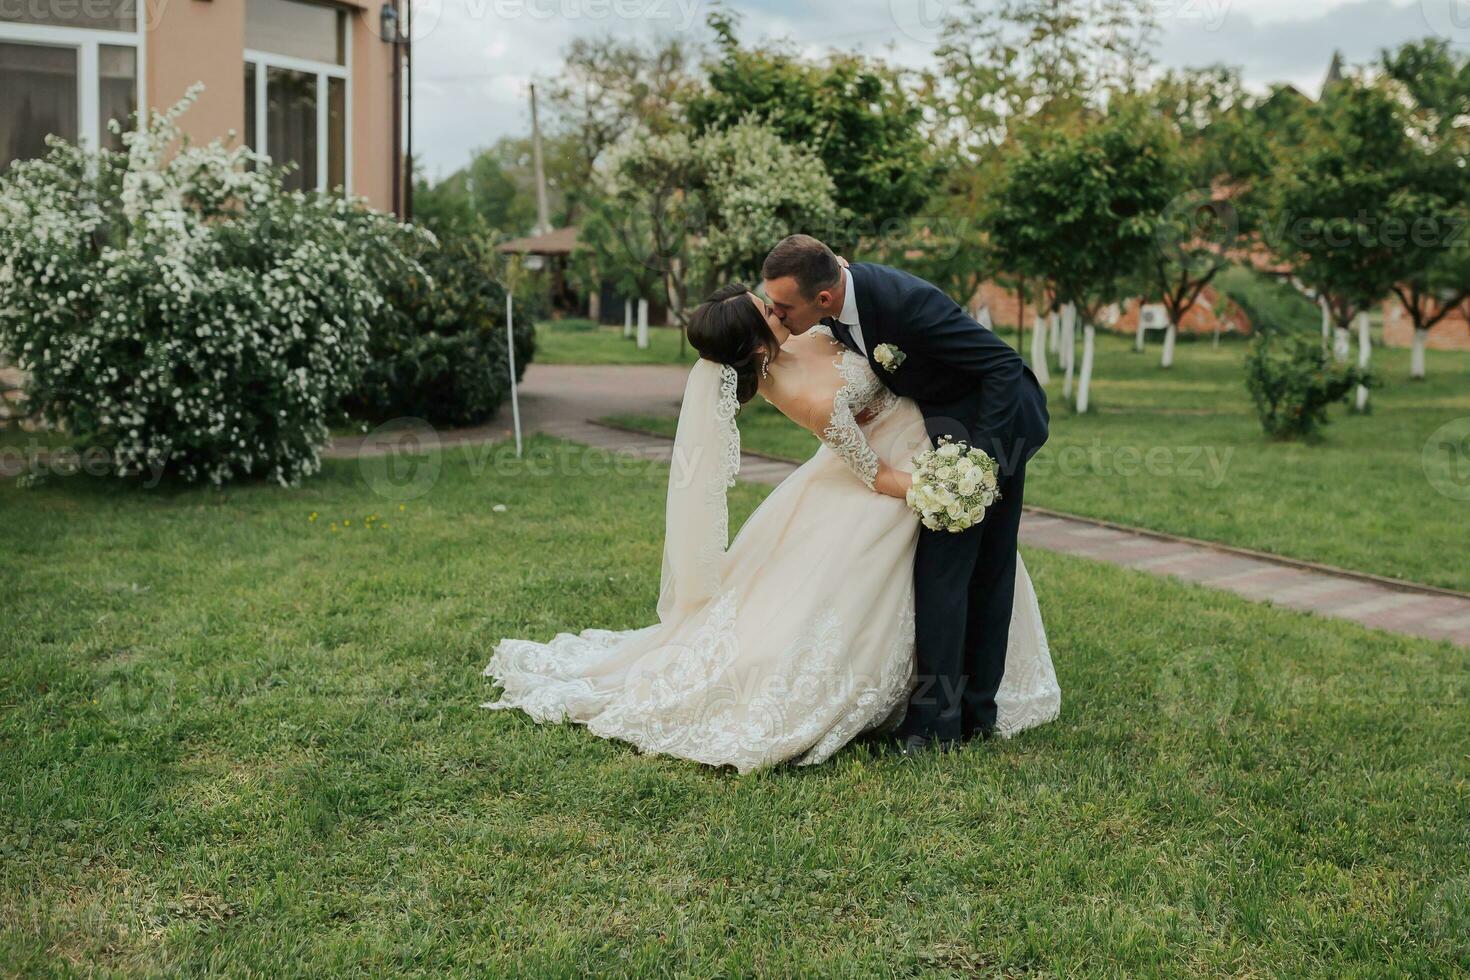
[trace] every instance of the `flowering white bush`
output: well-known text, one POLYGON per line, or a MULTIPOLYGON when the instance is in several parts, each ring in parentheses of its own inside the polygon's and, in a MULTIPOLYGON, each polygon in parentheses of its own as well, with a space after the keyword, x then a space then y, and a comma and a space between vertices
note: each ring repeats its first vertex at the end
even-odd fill
POLYGON ((763 258, 773 244, 794 231, 817 232, 834 224, 842 215, 835 201, 835 187, 820 157, 808 146, 784 142, 773 128, 749 118, 728 128, 691 136, 681 131, 659 136, 639 131, 626 134, 599 163, 601 175, 581 236, 584 249, 595 255, 599 276, 613 277, 636 289, 652 273, 663 278, 676 311, 687 310, 690 291, 700 297, 726 280, 757 278, 763 258))
POLYGON ((383 277, 418 269, 401 247, 415 232, 353 200, 283 190, 280 170, 247 149, 183 141, 176 121, 197 96, 197 89, 167 113, 153 113, 145 129, 124 135, 125 153, 88 152, 55 139, 46 158, 17 163, 0 178, 0 351, 30 375, 28 398, 47 421, 65 427, 80 444, 107 448, 119 476, 163 469, 187 480, 220 483, 246 474, 289 484, 318 470, 329 418, 363 366, 369 322, 383 309, 383 277))

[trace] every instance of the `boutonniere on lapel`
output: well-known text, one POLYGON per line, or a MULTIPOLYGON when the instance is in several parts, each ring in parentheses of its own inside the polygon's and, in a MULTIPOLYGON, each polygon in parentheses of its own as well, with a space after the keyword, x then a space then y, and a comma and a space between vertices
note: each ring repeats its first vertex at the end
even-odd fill
POLYGON ((883 343, 874 348, 873 356, 876 363, 889 373, 895 372, 901 365, 906 358, 906 354, 893 344, 883 343))

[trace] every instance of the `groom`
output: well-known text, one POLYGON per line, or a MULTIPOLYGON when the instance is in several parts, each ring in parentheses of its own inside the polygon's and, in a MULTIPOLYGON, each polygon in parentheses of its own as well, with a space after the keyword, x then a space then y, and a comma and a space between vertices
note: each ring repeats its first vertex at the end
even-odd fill
POLYGON ((932 440, 947 436, 985 450, 998 462, 1000 496, 981 524, 961 533, 921 530, 915 558, 915 596, 917 683, 898 737, 904 754, 951 747, 966 737, 989 737, 997 722, 996 696, 1004 671, 1016 571, 1016 551, 1026 463, 1048 438, 1046 394, 1019 354, 929 282, 885 265, 862 263, 845 266, 825 244, 807 235, 793 235, 777 244, 762 267, 764 293, 789 331, 801 335, 819 322, 827 324, 841 343, 867 357, 877 377, 894 393, 917 402, 932 440), (903 357, 874 359, 878 347, 903 357))

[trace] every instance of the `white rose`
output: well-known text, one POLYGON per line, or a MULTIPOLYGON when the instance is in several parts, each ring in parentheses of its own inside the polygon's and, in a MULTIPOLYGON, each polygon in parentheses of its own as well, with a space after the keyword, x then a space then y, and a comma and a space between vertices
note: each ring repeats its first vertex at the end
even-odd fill
POLYGON ((953 442, 948 442, 941 446, 937 451, 939 456, 947 458, 952 458, 960 455, 961 449, 959 445, 953 442))

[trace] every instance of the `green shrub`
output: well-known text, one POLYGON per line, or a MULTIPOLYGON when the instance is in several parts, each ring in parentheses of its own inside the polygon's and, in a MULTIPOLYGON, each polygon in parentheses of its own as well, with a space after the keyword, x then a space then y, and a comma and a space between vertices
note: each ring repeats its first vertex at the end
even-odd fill
MULTIPOLYGON (((418 417, 436 425, 460 426, 480 424, 492 418, 509 393, 504 289, 493 277, 495 263, 491 245, 483 238, 466 236, 449 239, 436 246, 425 246, 417 258, 427 275, 410 274, 389 285, 389 310, 369 335, 369 362, 356 389, 343 401, 342 408, 350 417, 375 422, 406 416, 418 417)), ((521 377, 535 350, 534 312, 516 298, 514 325, 517 378, 521 377)))
POLYGON ((92 152, 53 138, 47 157, 14 163, 0 178, 0 353, 29 375, 26 401, 45 421, 68 432, 78 448, 100 448, 118 476, 170 473, 186 481, 221 483, 247 475, 289 485, 317 470, 332 414, 364 363, 369 326, 383 316, 383 283, 411 272, 419 234, 353 200, 334 195, 286 191, 282 171, 247 149, 184 142, 176 119, 194 99, 193 92, 167 114, 152 114, 143 129, 122 136, 127 152, 92 152))
POLYGON ((1318 340, 1294 335, 1283 335, 1271 330, 1261 330, 1252 341, 1245 360, 1246 382, 1266 434, 1275 439, 1313 438, 1328 421, 1327 410, 1332 403, 1343 400, 1359 384, 1373 386, 1371 374, 1353 365, 1334 366, 1318 340))

